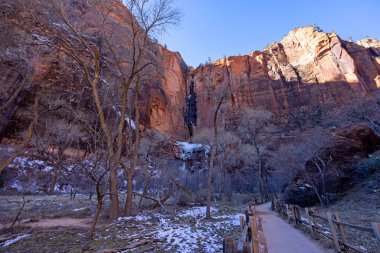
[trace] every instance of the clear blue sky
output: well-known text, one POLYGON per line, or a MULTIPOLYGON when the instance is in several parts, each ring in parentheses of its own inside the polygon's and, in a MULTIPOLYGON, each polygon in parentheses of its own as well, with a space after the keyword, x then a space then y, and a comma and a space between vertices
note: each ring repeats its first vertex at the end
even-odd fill
POLYGON ((316 24, 326 32, 335 31, 345 40, 351 36, 355 41, 368 36, 380 39, 380 0, 175 0, 174 2, 184 13, 183 21, 179 27, 169 30, 167 34, 160 39, 163 44, 167 44, 168 48, 173 51, 179 51, 188 65, 196 66, 200 63, 204 63, 209 56, 213 60, 232 55, 247 54, 256 50, 262 50, 267 45, 275 41, 279 41, 292 29, 301 26, 316 24))

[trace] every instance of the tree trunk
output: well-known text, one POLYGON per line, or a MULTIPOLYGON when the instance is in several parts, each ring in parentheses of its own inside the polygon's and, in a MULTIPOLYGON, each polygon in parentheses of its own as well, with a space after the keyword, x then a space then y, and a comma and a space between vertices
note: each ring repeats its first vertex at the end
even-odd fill
POLYGON ((96 187, 97 197, 97 206, 95 216, 94 216, 92 224, 88 234, 88 239, 89 241, 93 240, 93 238, 97 222, 101 212, 103 204, 103 195, 102 195, 100 187, 101 187, 99 182, 98 182, 96 187))
POLYGON ((54 193, 56 182, 58 170, 57 164, 56 166, 55 164, 53 173, 51 177, 51 182, 49 192, 48 194, 51 195, 54 193))
POLYGON ((144 176, 144 180, 143 193, 141 197, 140 195, 140 198, 138 206, 139 210, 141 207, 142 202, 143 198, 143 195, 147 195, 148 186, 149 182, 148 170, 148 166, 149 165, 145 166, 144 176))
POLYGON ((125 210, 126 216, 130 216, 132 213, 132 209, 133 187, 133 178, 135 173, 135 169, 138 161, 138 155, 140 140, 140 136, 139 123, 140 117, 138 105, 138 101, 140 84, 140 78, 139 76, 136 85, 134 97, 135 117, 135 139, 133 151, 133 156, 131 166, 128 172, 127 189, 127 196, 125 210))
POLYGON ((206 220, 211 220, 211 197, 213 188, 212 181, 214 165, 216 159, 218 143, 218 131, 217 120, 218 112, 227 94, 225 94, 221 99, 218 104, 214 114, 213 125, 214 123, 214 138, 212 150, 210 159, 210 163, 208 176, 207 195, 206 220))
POLYGON ((116 165, 112 165, 112 167, 110 171, 110 218, 114 220, 118 218, 119 216, 119 202, 117 184, 117 167, 116 165))
POLYGON ((188 188, 183 185, 182 185, 178 183, 176 183, 176 187, 181 189, 194 199, 199 202, 203 205, 207 205, 207 204, 204 200, 204 199, 194 193, 188 188))
POLYGON ((225 187, 224 180, 224 159, 221 163, 220 174, 220 185, 219 190, 220 198, 222 201, 223 196, 223 192, 225 187))
POLYGON ((126 216, 130 216, 132 215, 132 211, 133 193, 133 175, 130 170, 127 175, 127 193, 125 209, 125 214, 126 216))
POLYGON ((214 137, 214 144, 212 148, 212 154, 211 152, 209 171, 208 175, 207 188, 207 201, 206 214, 206 218, 207 220, 211 220, 211 207, 212 183, 213 171, 214 167, 214 163, 216 156, 216 146, 217 130, 215 130, 214 137))

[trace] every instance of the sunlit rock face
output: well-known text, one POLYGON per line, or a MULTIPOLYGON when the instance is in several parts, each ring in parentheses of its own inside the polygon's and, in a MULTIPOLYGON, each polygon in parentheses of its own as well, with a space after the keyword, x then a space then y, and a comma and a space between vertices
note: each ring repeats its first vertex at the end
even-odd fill
MULTIPOLYGON (((62 97, 66 98, 85 107, 93 104, 88 82, 86 80, 82 69, 70 56, 53 47, 42 45, 49 40, 38 29, 29 24, 28 13, 15 1, 8 0, 0 4, 6 15, 0 16, 2 30, 0 44, 0 104, 5 104, 9 97, 21 86, 25 86, 14 101, 5 110, 0 113, 0 135, 6 134, 10 138, 26 128, 28 123, 25 119, 17 118, 17 111, 27 111, 26 106, 32 103, 37 91, 42 88, 54 87, 57 93, 61 93, 62 97), (13 23, 9 22, 7 15, 12 17, 13 23)), ((153 128, 183 139, 187 132, 184 122, 183 112, 186 93, 187 67, 179 53, 172 52, 151 41, 149 50, 156 67, 149 69, 150 79, 144 81, 139 102, 140 128, 153 128)), ((107 13, 109 19, 107 23, 113 34, 108 40, 115 45, 114 49, 117 56, 123 60, 127 57, 132 36, 129 21, 126 17, 128 10, 118 0, 111 0, 106 2, 89 0, 84 2, 73 0, 66 0, 62 2, 65 9, 79 30, 89 39, 96 39, 102 26, 102 11, 107 13)), ((101 86, 112 86, 118 83, 117 76, 117 67, 112 61, 108 61, 110 65, 102 66, 101 86)), ((59 17, 52 15, 49 20, 40 20, 44 25, 52 27, 59 35, 68 36, 70 31, 59 17)), ((42 12, 42 6, 51 4, 49 0, 41 0, 30 10, 34 13, 42 12)), ((114 107, 117 109, 120 98, 115 94, 114 107)), ((128 112, 133 120, 134 112, 128 112)), ((122 69, 130 66, 122 64, 122 69)), ((105 55, 109 51, 104 49, 105 55)), ((107 54, 108 59, 112 59, 107 54)))
POLYGON ((194 79, 198 97, 199 119, 198 126, 211 126, 210 108, 215 107, 215 91, 220 87, 229 87, 232 91, 236 91, 229 101, 229 110, 233 111, 243 107, 263 107, 281 116, 285 117, 293 110, 302 106, 315 106, 327 104, 338 104, 348 102, 355 96, 363 97, 368 95, 379 87, 380 73, 379 63, 380 59, 380 48, 379 41, 372 39, 366 39, 356 43, 344 41, 334 33, 324 33, 311 26, 294 29, 279 42, 270 45, 262 52, 257 51, 248 55, 228 57, 200 67, 194 70, 190 78, 194 79))
POLYGON ((149 102, 148 100, 149 110, 147 113, 149 116, 149 120, 151 127, 158 130, 175 136, 181 138, 187 136, 187 131, 185 127, 184 116, 185 99, 187 92, 187 67, 181 56, 178 52, 172 52, 160 46, 160 52, 163 59, 162 63, 163 73, 159 84, 149 86, 149 102))
MULTIPOLYGON (((310 26, 292 30, 282 41, 270 45, 262 52, 256 51, 248 55, 227 57, 194 69, 187 66, 179 53, 170 51, 159 45, 152 43, 152 49, 157 60, 157 69, 151 71, 152 78, 144 82, 139 107, 142 129, 151 128, 172 135, 182 140, 192 134, 184 118, 188 112, 196 122, 191 122, 197 129, 212 126, 212 115, 221 87, 226 87, 235 93, 225 103, 223 110, 229 113, 238 112, 240 108, 248 107, 252 108, 263 107, 273 112, 280 118, 287 120, 287 116, 294 110, 303 106, 315 106, 329 104, 339 104, 347 102, 354 96, 364 97, 380 87, 380 42, 374 39, 365 39, 355 43, 341 40, 335 33, 324 33, 310 26), (190 87, 194 88, 191 93, 196 99, 196 104, 192 104, 192 110, 186 107, 186 98, 190 95, 190 87)), ((71 58, 53 47, 35 46, 31 44, 44 42, 45 38, 34 31, 27 33, 22 26, 24 12, 16 13, 17 6, 12 6, 13 2, 9 0, 4 6, 5 12, 15 17, 16 23, 5 24, 2 35, 13 35, 6 41, 0 39, 0 58, 4 64, 0 65, 0 101, 3 105, 11 93, 21 85, 25 85, 25 89, 20 92, 17 99, 0 116, 0 135, 8 128, 8 138, 27 128, 27 124, 18 124, 24 120, 15 118, 17 110, 25 110, 24 105, 31 104, 37 90, 43 87, 61 87, 60 92, 71 99, 80 98, 79 104, 85 106, 92 103, 90 90, 81 70, 71 58), (28 43, 16 43, 22 41, 28 43)), ((74 0, 63 1, 72 16, 78 15, 78 26, 89 37, 96 37, 97 29, 101 23, 101 18, 95 5, 91 5, 91 1, 81 2, 74 0)), ((129 50, 126 46, 131 34, 128 24, 123 17, 129 11, 118 1, 112 0, 107 2, 111 4, 109 25, 114 29, 113 41, 120 44, 115 53, 122 56, 129 50)), ((116 66, 111 66, 102 72, 102 85, 112 85, 115 81, 116 66)), ((65 33, 60 20, 46 20, 46 25, 55 26, 58 32, 65 33)), ((4 21, 6 16, 0 16, 0 21, 4 21)), ((134 115, 130 113, 132 120, 134 115)))

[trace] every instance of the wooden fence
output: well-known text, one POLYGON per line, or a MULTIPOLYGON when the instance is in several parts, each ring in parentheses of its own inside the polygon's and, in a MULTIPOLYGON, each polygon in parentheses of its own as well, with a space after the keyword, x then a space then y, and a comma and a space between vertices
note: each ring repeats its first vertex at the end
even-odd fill
POLYGON ((252 201, 245 212, 245 214, 240 216, 240 221, 241 235, 238 241, 237 246, 233 237, 225 237, 223 241, 223 253, 259 253, 258 229, 258 217, 256 213, 255 207, 256 201, 252 201))
POLYGON ((344 228, 346 227, 368 233, 373 235, 373 232, 379 241, 380 239, 380 223, 372 222, 369 224, 372 226, 363 226, 345 223, 340 218, 339 214, 335 212, 336 213, 327 212, 325 216, 321 214, 317 214, 313 208, 302 208, 296 205, 289 205, 277 198, 272 199, 272 209, 286 216, 289 222, 293 221, 298 225, 303 225, 307 227, 313 237, 323 236, 333 241, 335 249, 338 252, 346 251, 350 250, 354 252, 365 253, 365 249, 352 245, 348 240, 344 228), (323 226, 320 222, 326 222, 328 227, 323 226), (304 217, 300 214, 304 214, 304 217))

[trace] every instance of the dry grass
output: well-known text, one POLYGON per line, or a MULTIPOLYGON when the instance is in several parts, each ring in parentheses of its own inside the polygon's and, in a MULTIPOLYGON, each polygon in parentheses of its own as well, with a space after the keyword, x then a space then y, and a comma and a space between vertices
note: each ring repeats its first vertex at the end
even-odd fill
MULTIPOLYGON (((213 214, 215 218, 211 223, 204 219, 204 212, 196 212, 189 215, 181 215, 191 210, 174 206, 166 208, 165 213, 156 213, 141 215, 131 219, 127 218, 110 223, 106 218, 104 211, 95 235, 95 240, 90 243, 90 250, 94 251, 102 249, 124 249, 133 244, 146 241, 145 244, 124 252, 217 252, 221 249, 223 237, 230 235, 239 236, 238 216, 246 206, 225 204, 219 204, 213 214)), ((59 196, 26 196, 27 202, 24 210, 21 216, 22 222, 16 224, 16 228, 0 230, 0 252, 82 252, 81 248, 87 241, 87 227, 76 225, 77 220, 81 224, 87 224, 93 213, 95 201, 89 201, 87 196, 80 195, 74 200, 70 200, 68 194, 59 196), (1 246, 1 237, 10 239, 25 234, 31 235, 8 246, 1 246), (49 224, 44 227, 40 224, 49 224), (38 223, 42 226, 34 226, 38 223), (69 221, 72 223, 63 222, 69 221)), ((21 196, 0 196, 0 215, 2 223, 9 225, 16 215, 21 196)))

